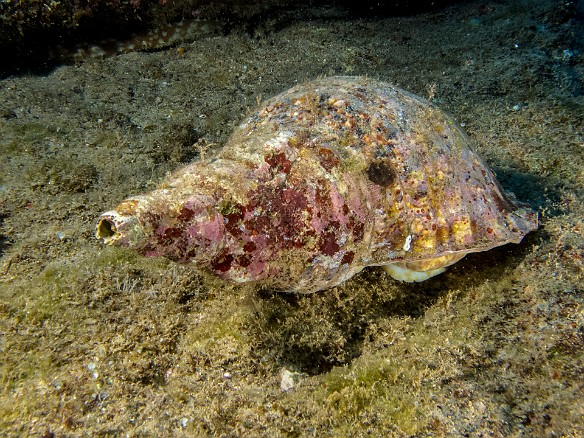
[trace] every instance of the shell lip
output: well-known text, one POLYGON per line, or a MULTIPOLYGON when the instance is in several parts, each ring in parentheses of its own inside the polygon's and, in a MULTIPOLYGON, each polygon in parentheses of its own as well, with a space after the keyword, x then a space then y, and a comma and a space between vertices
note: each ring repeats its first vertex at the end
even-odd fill
MULTIPOLYGON (((533 212, 533 219, 520 235, 511 237, 502 241, 490 242, 453 250, 446 250, 438 252, 431 256, 411 257, 413 258, 404 257, 396 258, 388 263, 378 263, 377 265, 381 266, 393 264, 408 263, 420 263, 442 257, 460 255, 461 258, 468 254, 483 252, 502 246, 513 243, 518 244, 522 241, 525 236, 531 232, 537 230, 538 226, 538 216, 536 212, 533 212)), ((449 266, 457 262, 459 260, 455 260, 451 263, 445 264, 444 267, 449 266)))

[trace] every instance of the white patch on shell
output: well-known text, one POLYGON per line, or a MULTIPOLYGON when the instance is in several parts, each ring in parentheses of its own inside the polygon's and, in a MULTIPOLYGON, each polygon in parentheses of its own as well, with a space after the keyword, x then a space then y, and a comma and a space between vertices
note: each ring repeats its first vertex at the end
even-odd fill
POLYGON ((407 252, 408 251, 409 251, 411 247, 412 235, 408 235, 406 238, 406 239, 403 246, 403 250, 407 252))
POLYGON ((276 137, 267 141, 265 145, 268 150, 281 150, 288 145, 288 141, 293 135, 293 133, 289 131, 280 131, 276 137))

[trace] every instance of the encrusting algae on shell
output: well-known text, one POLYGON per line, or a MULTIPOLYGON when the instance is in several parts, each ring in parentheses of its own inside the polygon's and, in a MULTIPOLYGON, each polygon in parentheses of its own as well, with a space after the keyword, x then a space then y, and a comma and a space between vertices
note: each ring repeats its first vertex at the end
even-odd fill
POLYGON ((357 77, 329 77, 299 85, 267 101, 238 127, 216 157, 191 164, 175 172, 158 191, 124 200, 116 209, 100 216, 96 235, 106 243, 132 248, 147 256, 163 256, 179 262, 191 262, 232 282, 255 282, 275 290, 313 292, 338 285, 367 266, 384 266, 391 276, 403 281, 421 281, 440 273, 468 253, 483 251, 511 242, 517 243, 529 232, 537 229, 537 214, 527 206, 518 204, 512 194, 504 192, 485 163, 469 147, 469 140, 454 120, 430 103, 403 90, 372 79, 357 77))

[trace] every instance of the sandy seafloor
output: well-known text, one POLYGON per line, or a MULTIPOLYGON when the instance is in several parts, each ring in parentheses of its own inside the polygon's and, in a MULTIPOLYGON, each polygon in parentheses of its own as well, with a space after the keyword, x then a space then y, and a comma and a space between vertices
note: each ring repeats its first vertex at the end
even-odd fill
POLYGON ((539 436, 584 436, 584 185, 584 69, 582 7, 572 2, 500 1, 462 3, 414 16, 352 18, 333 8, 306 8, 266 21, 253 31, 206 35, 176 47, 149 53, 133 53, 58 67, 46 75, 12 77, 0 80, 0 428, 3 436, 539 436), (146 192, 160 184, 166 173, 222 145, 234 126, 262 100, 305 80, 332 74, 365 75, 382 79, 428 98, 457 118, 505 187, 538 210, 542 226, 520 243, 469 256, 444 274, 421 284, 399 284, 372 267, 337 288, 310 295, 281 294, 227 285, 185 266, 103 246, 94 237, 96 217, 128 195, 146 192), (281 391, 283 376, 294 381, 292 390, 281 391))

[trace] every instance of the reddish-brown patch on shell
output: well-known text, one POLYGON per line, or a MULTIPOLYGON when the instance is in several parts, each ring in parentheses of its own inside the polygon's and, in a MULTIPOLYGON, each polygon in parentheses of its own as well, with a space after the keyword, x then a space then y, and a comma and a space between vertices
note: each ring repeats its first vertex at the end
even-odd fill
POLYGON ((318 150, 319 156, 318 154, 318 159, 320 164, 327 172, 331 172, 332 169, 339 164, 339 160, 333 151, 329 149, 321 146, 318 150))
POLYGON ((282 172, 286 174, 290 172, 291 165, 290 161, 282 151, 278 153, 273 153, 265 156, 264 159, 271 167, 275 169, 276 172, 282 172))

